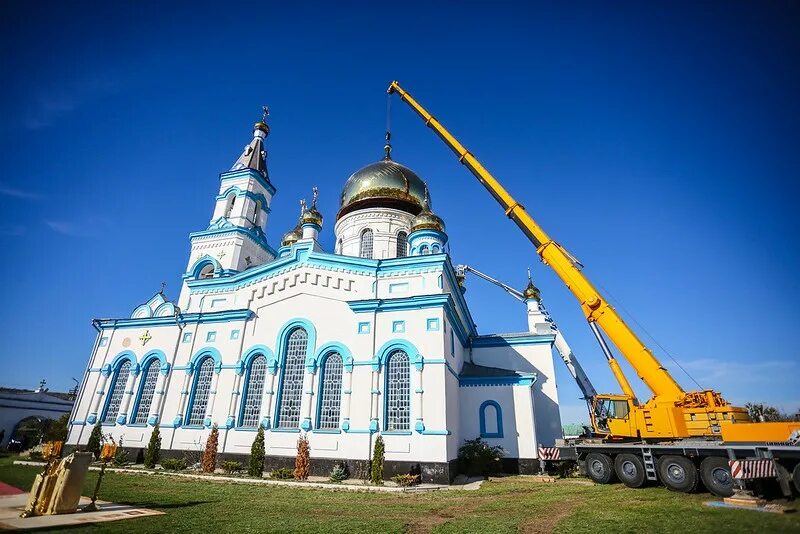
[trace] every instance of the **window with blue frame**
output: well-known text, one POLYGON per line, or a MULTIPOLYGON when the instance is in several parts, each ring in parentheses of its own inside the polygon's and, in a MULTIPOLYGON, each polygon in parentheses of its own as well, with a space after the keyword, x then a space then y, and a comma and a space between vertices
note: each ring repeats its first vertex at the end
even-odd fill
POLYGON ((192 337, 192 332, 185 332, 183 335, 183 340, 182 338, 183 343, 187 343, 191 341, 192 337))
POLYGON ((367 228, 362 231, 360 238, 360 257, 372 259, 373 257, 373 230, 367 228))
POLYGON ((337 352, 333 352, 327 355, 321 368, 319 404, 319 414, 317 424, 317 429, 338 429, 340 420, 342 386, 343 366, 343 361, 341 355, 337 352))
POLYGON ((125 359, 118 366, 114 373, 111 387, 109 389, 110 393, 107 400, 104 414, 102 419, 103 423, 115 423, 122 401, 124 395, 124 391, 130 374, 131 364, 131 360, 125 359))
POLYGON ((480 405, 479 412, 479 423, 480 437, 485 438, 503 438, 503 432, 502 411, 499 403, 493 400, 487 400, 480 405))
POLYGON ((242 408, 240 418, 240 426, 246 428, 253 428, 257 427, 260 417, 267 367, 267 360, 261 353, 251 359, 245 381, 244 393, 242 397, 242 408))
POLYGON ((396 350, 391 353, 387 359, 386 368, 386 385, 385 389, 386 417, 385 427, 387 431, 410 431, 410 363, 408 355, 403 350, 396 350))
POLYGON ((210 395, 214 366, 214 360, 210 357, 206 357, 201 361, 197 367, 187 415, 186 423, 190 426, 198 426, 203 424, 210 395))
POLYGON ((308 333, 302 328, 297 328, 291 332, 286 343, 280 386, 278 414, 276 427, 290 429, 299 428, 300 416, 300 410, 302 398, 305 360, 307 351, 308 333))
POLYGON ((150 410, 154 396, 159 374, 161 367, 161 362, 157 359, 152 359, 147 365, 142 374, 142 379, 137 398, 136 407, 131 419, 134 424, 145 424, 148 419, 150 410))

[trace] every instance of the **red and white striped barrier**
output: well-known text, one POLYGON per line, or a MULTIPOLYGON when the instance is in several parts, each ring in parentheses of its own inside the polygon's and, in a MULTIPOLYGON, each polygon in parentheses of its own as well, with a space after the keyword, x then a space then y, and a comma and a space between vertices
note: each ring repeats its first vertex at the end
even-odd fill
POLYGON ((732 477, 736 479, 746 479, 773 478, 777 476, 777 470, 772 459, 764 459, 730 460, 729 463, 732 477))
POLYGON ((559 448, 555 447, 539 447, 538 452, 539 458, 543 460, 559 460, 560 456, 559 448))

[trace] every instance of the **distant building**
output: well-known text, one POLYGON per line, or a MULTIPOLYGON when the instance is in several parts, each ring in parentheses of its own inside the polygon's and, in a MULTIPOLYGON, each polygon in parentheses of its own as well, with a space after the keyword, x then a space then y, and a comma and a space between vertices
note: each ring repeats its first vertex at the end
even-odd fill
MULTIPOLYGON (((550 445, 562 435, 552 353, 554 336, 532 285, 527 291, 528 332, 481 335, 477 331, 450 258, 444 221, 433 213, 427 184, 414 172, 391 159, 388 145, 385 158, 353 173, 343 186, 334 230, 335 250, 324 251, 318 240, 324 222, 315 200, 303 206, 297 226, 285 234, 277 251, 267 243, 266 228, 275 188, 268 175, 264 142, 270 129, 263 121, 255 124, 254 137, 231 169, 222 173, 209 226, 190 235, 191 250, 177 304, 160 292, 133 310, 129 318, 95 320, 98 334, 79 395, 67 444, 85 444, 96 421, 128 447, 141 450, 147 444, 153 425, 159 423, 165 457, 203 448, 212 424, 220 427, 219 451, 226 457, 246 459, 258 426, 266 430, 267 469, 293 465, 298 434, 309 435, 313 469, 326 475, 335 462, 364 463, 369 459, 377 433, 385 440, 387 476, 419 468, 425 481, 446 482, 454 477, 457 452, 464 440, 480 437, 505 449, 508 469, 532 473, 537 467, 537 445, 550 445)), ((298 176, 314 172, 314 162, 298 162, 298 176)))
POLYGON ((38 437, 33 436, 28 430, 39 427, 47 420, 57 420, 65 414, 69 414, 73 408, 75 395, 68 393, 50 392, 42 385, 39 389, 30 390, 0 387, 0 433, 2 437, 0 441, 0 449, 5 449, 13 438, 20 444, 16 447, 26 448, 38 444, 38 437))

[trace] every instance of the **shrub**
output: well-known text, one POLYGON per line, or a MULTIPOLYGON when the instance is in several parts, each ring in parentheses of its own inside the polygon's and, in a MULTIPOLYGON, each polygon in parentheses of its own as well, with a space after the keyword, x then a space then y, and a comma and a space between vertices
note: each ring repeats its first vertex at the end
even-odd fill
POLYGON ((44 439, 47 441, 66 441, 68 433, 69 414, 64 414, 58 419, 50 423, 46 429, 44 439))
POLYGON ((264 432, 263 427, 259 426, 259 428, 251 448, 251 453, 249 463, 248 474, 251 476, 262 477, 265 455, 264 432))
POLYGON ((491 473, 499 471, 500 467, 500 462, 504 454, 502 447, 498 446, 491 446, 480 438, 470 440, 466 440, 458 452, 458 459, 461 471, 466 474, 472 476, 479 475, 486 476, 491 473))
POLYGON ((343 463, 337 463, 331 471, 329 478, 331 482, 341 482, 349 477, 347 466, 343 463))
POLYGON ((420 483, 420 476, 413 474, 400 474, 392 477, 392 480, 402 487, 408 487, 416 485, 420 483))
POLYGON ((206 444, 202 459, 202 472, 207 473, 213 473, 216 468, 218 443, 218 438, 219 434, 217 425, 214 423, 206 444))
POLYGON ((129 458, 129 452, 123 448, 123 440, 121 439, 118 447, 116 450, 115 455, 112 461, 113 465, 119 467, 123 467, 130 464, 131 462, 129 458))
POLYGON ((41 451, 31 451, 28 455, 29 460, 36 461, 40 461, 44 459, 43 455, 41 451))
POLYGON ((297 447, 297 452, 294 473, 293 472, 295 480, 307 480, 309 475, 310 467, 310 455, 308 439, 306 435, 302 435, 298 438, 297 447))
POLYGON ((373 484, 379 485, 383 485, 384 459, 385 448, 382 436, 378 435, 375 442, 370 472, 370 479, 373 484))
POLYGON ((278 468, 270 472, 270 478, 280 480, 285 480, 294 479, 294 471, 289 468, 278 468))
POLYGON ((95 460, 99 460, 103 437, 102 430, 101 422, 98 420, 93 428, 86 446, 86 450, 93 453, 95 460))
POLYGON ((186 469, 187 465, 186 460, 182 458, 168 458, 161 461, 161 466, 167 470, 178 471, 186 469))
POLYGON ((245 468, 241 462, 232 460, 222 462, 221 467, 223 471, 227 474, 233 474, 241 472, 245 468))
POLYGON ((144 454, 144 467, 153 469, 159 462, 160 458, 161 439, 159 424, 157 422, 154 427, 146 450, 144 454))
POLYGON ((578 464, 574 461, 565 460, 556 463, 556 469, 557 473, 560 478, 571 478, 580 476, 580 472, 578 464))

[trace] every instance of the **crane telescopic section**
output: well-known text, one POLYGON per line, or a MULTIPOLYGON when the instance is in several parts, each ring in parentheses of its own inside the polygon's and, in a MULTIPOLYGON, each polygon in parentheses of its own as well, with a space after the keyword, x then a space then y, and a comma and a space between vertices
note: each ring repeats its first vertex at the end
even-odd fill
MULTIPOLYGON (((592 415, 593 423, 600 419, 608 434, 621 439, 630 438, 657 439, 697 436, 719 436, 721 423, 748 420, 746 410, 729 405, 718 392, 711 390, 685 392, 649 349, 581 271, 577 262, 564 247, 552 239, 524 208, 443 125, 402 88, 396 80, 386 90, 389 95, 396 94, 407 103, 456 155, 461 163, 469 170, 496 200, 510 219, 514 221, 535 247, 542 262, 551 267, 577 299, 587 320, 593 326, 597 326, 617 348, 647 387, 653 392, 653 397, 641 406, 629 390, 623 395, 598 395, 592 415)), ((616 368, 615 375, 622 372, 616 368)))

